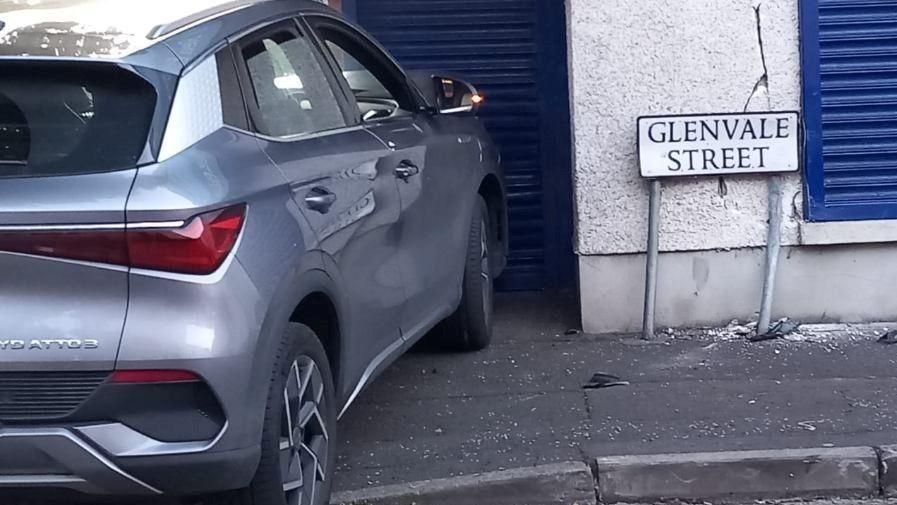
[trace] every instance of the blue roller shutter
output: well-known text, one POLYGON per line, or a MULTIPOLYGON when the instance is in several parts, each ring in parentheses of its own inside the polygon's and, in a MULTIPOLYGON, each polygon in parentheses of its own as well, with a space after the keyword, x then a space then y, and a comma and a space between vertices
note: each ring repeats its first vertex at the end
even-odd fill
POLYGON ((897 0, 801 0, 801 20, 807 159, 806 172, 808 218, 815 221, 897 218, 897 0))
POLYGON ((572 205, 564 204, 571 199, 569 129, 563 3, 543 0, 357 0, 352 7, 356 20, 382 43, 405 68, 448 72, 472 81, 488 98, 480 115, 501 150, 509 195, 510 219, 510 253, 508 269, 498 284, 506 289, 535 289, 559 286, 573 279, 572 232, 572 205), (550 6, 561 31, 549 33, 552 15, 545 12, 550 6))

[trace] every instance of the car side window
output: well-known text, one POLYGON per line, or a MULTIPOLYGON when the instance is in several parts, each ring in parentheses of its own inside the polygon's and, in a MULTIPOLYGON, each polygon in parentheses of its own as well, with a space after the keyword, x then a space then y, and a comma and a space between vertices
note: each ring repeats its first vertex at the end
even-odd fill
POLYGON ((241 54, 246 77, 251 89, 247 91, 253 123, 257 132, 269 136, 283 138, 304 134, 329 130, 346 126, 346 121, 331 85, 308 39, 295 31, 285 28, 268 32, 241 45, 241 54))
POLYGON ((346 25, 329 20, 316 23, 316 31, 331 55, 347 85, 353 94, 359 110, 360 117, 367 121, 414 112, 418 104, 404 76, 381 50, 371 44, 358 32, 346 25))

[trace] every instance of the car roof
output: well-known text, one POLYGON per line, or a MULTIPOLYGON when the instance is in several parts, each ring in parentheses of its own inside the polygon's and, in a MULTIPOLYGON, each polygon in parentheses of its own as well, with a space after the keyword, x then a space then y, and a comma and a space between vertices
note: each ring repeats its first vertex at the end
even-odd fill
POLYGON ((140 1, 118 0, 0 0, 0 56, 23 56, 107 59, 121 60, 150 47, 165 39, 213 19, 227 17, 247 11, 254 11, 254 15, 236 17, 249 24, 267 11, 279 12, 303 10, 321 5, 307 0, 150 0, 140 1))

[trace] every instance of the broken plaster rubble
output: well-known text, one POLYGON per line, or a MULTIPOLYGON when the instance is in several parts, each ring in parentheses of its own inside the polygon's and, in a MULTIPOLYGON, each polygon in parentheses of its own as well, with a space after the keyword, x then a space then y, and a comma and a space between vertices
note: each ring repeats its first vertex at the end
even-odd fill
MULTIPOLYGON (((796 330, 782 337, 782 340, 799 343, 803 342, 828 344, 833 343, 866 340, 875 340, 888 333, 889 330, 897 328, 897 323, 883 323, 853 324, 797 324, 796 330)), ((709 340, 715 342, 725 342, 741 340, 746 340, 756 332, 757 322, 755 318, 749 321, 732 320, 726 327, 682 328, 668 328, 662 332, 662 336, 669 339, 682 340, 709 340)))

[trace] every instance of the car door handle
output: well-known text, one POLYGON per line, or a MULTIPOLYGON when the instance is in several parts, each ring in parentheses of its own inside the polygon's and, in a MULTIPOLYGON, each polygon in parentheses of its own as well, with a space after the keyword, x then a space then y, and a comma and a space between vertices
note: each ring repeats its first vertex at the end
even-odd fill
POLYGON ((323 187, 313 187, 305 197, 305 202, 308 208, 323 214, 327 213, 335 202, 337 198, 335 194, 323 187))
POLYGON ((419 167, 413 163, 409 161, 405 160, 400 163, 395 169, 396 177, 408 183, 408 178, 418 175, 420 171, 419 167))

